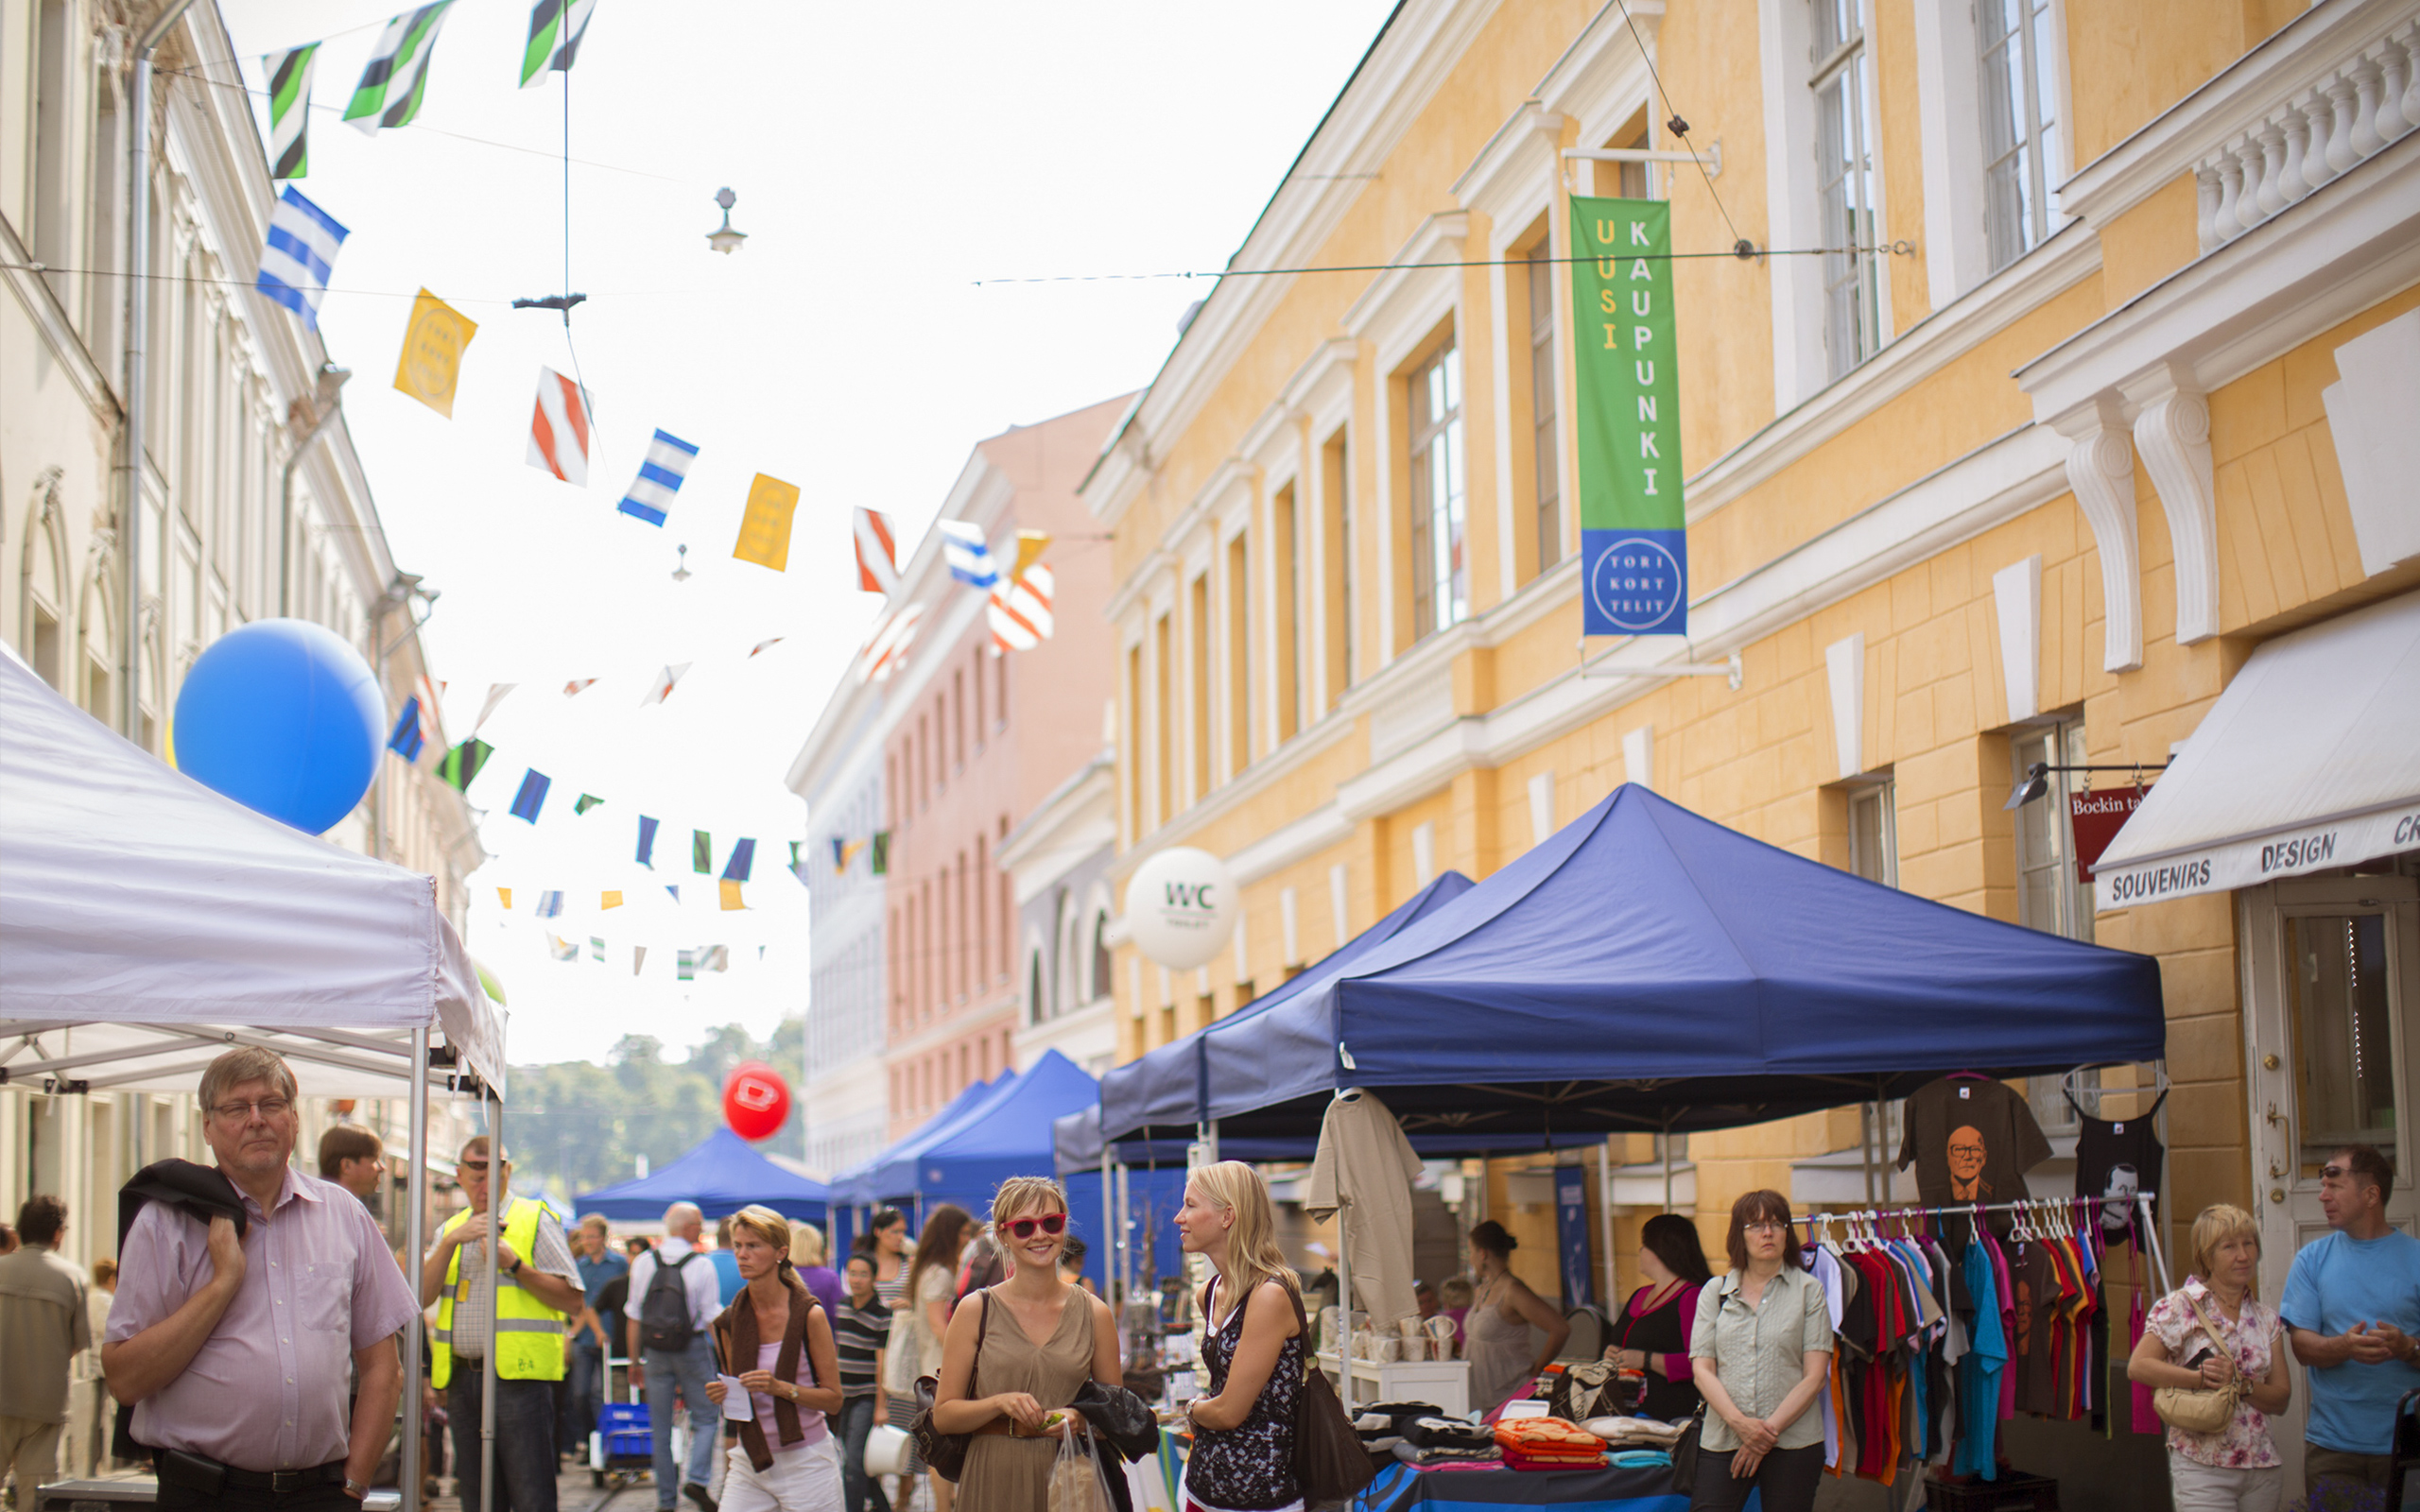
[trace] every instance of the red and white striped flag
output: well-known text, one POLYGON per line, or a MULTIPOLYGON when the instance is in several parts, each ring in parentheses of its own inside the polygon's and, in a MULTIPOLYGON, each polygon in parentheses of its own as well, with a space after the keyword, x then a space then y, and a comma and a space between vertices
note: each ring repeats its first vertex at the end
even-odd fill
POLYGON ((860 591, 889 594, 898 584, 894 534, 886 516, 871 509, 858 507, 854 510, 853 525, 860 591))
POLYGON ((591 419, 582 394, 575 381, 542 366, 527 455, 528 465, 549 472, 559 479, 579 487, 586 487, 591 419))
POLYGON ((885 680, 903 664, 914 641, 924 608, 921 604, 910 604, 887 619, 876 628, 861 654, 857 667, 859 682, 877 682, 885 680))
POLYGON ((424 671, 417 679, 419 705, 418 722, 424 751, 433 761, 447 749, 442 733, 440 700, 444 683, 434 683, 424 671))
POLYGON ((1046 565, 1036 562, 1011 584, 1004 583, 993 589, 986 611, 995 651, 1001 653, 1033 648, 1051 637, 1054 626, 1051 603, 1055 586, 1054 576, 1046 565))

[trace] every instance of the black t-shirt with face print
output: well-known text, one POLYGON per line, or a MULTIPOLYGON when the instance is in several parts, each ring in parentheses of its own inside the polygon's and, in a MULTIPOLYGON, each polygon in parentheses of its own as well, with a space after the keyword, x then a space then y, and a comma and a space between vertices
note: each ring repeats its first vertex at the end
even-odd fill
POLYGON ((2093 1117, 2078 1108, 2079 1132, 2076 1159, 2076 1195, 2100 1202, 2094 1209, 2106 1245, 2117 1246, 2135 1239, 2140 1217, 2133 1199, 2138 1192, 2156 1193, 2165 1148, 2156 1134, 2155 1116, 2166 1094, 2164 1091, 2152 1108, 2136 1117, 2114 1121, 2093 1117))
POLYGON ((1904 1140, 1897 1162, 1899 1170, 1914 1164, 1920 1197, 1927 1205, 2009 1202, 2030 1195, 2022 1174, 2048 1157, 2051 1150, 2023 1095, 2001 1082, 1946 1076, 1920 1088, 1907 1099, 1904 1140))

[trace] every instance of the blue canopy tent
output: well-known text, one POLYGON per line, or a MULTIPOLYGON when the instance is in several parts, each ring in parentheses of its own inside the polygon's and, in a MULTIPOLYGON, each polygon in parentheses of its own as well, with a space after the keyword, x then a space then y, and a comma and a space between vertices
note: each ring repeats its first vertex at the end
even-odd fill
POLYGON ((978 1214, 986 1212, 994 1188, 1011 1175, 1046 1175, 1054 1171, 1052 1125, 1057 1118, 1098 1102, 1098 1082, 1053 1049, 965 1113, 956 1124, 909 1158, 885 1161, 873 1177, 879 1195, 887 1197, 914 1196, 925 1203, 948 1199, 978 1214))
MULTIPOLYGON (((1255 1020, 1351 971, 1386 941, 1470 890, 1476 885, 1461 871, 1448 869, 1429 882, 1391 913, 1315 964, 1232 1015, 1107 1072, 1101 1079, 1099 1127, 1120 1142, 1135 1137, 1180 1140, 1176 1159, 1184 1159, 1182 1144, 1206 1118, 1206 1042, 1214 1036, 1248 1029, 1255 1020)), ((1238 1149, 1234 1153, 1241 1159, 1308 1159, 1286 1153, 1249 1155, 1238 1149)))
POLYGON ((958 1125, 971 1112, 1013 1079, 1017 1073, 1011 1069, 993 1081, 970 1083, 937 1114, 869 1160, 835 1175, 831 1184, 840 1201, 869 1207, 886 1194, 878 1190, 880 1173, 892 1170, 958 1125))
POLYGON ((1349 1085, 1377 1089, 1416 1143, 1425 1132, 1690 1131, 1736 1126, 1906 1092, 1952 1070, 2013 1076, 2161 1057, 2165 1028, 2157 961, 1990 919, 1876 885, 1730 831, 1635 785, 1626 785, 1494 876, 1369 952, 1349 971, 1204 1040, 1207 1112, 1228 1138, 1316 1137, 1335 1090, 1349 1085))
POLYGON ((707 1218, 718 1218, 755 1203, 770 1207, 791 1219, 824 1220, 834 1196, 829 1187, 779 1166, 727 1128, 717 1128, 701 1143, 649 1176, 579 1195, 574 1200, 579 1216, 594 1213, 625 1221, 656 1220, 674 1201, 696 1203, 707 1218))

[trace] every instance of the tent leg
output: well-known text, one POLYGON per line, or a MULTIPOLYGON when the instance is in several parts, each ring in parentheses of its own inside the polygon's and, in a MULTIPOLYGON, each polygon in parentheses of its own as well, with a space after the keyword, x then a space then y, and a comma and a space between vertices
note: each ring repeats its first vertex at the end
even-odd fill
MULTIPOLYGON (((408 1155, 409 1161, 406 1182, 407 1269, 416 1294, 425 1244, 427 1115, 428 1030, 424 1025, 414 1029, 411 1036, 408 1155)), ((422 1351, 423 1314, 416 1308, 408 1318, 403 1338, 404 1392, 402 1400, 401 1484, 403 1512, 421 1512, 422 1499, 423 1426, 422 1398, 424 1378, 422 1351)))
POLYGON ((1608 1316, 1612 1315, 1617 1292, 1617 1270, 1613 1211, 1614 1186, 1612 1173, 1612 1148, 1609 1136, 1597 1151, 1604 1280, 1602 1304, 1608 1316))
POLYGON ((1122 1296, 1115 1266, 1115 1241, 1114 1188, 1111 1145, 1104 1140, 1100 1164, 1102 1211, 1101 1242, 1103 1248, 1101 1259, 1103 1293, 1112 1309, 1114 1317, 1122 1319, 1122 1296))
POLYGON ((1348 1237, 1350 1198, 1340 1195, 1337 1216, 1338 1233, 1339 1309, 1339 1394, 1347 1418, 1354 1417, 1354 1390, 1353 1349, 1355 1331, 1351 1322, 1353 1297, 1350 1246, 1348 1237))
POLYGON ((490 1327, 481 1363, 482 1380, 480 1469, 481 1512, 497 1504, 498 1499, 494 1477, 496 1390, 495 1345, 501 1332, 496 1326, 496 1297, 502 1232, 499 1198, 505 1182, 501 1102, 483 1082, 481 1095, 488 1108, 490 1179, 488 1189, 488 1224, 486 1280, 490 1327))

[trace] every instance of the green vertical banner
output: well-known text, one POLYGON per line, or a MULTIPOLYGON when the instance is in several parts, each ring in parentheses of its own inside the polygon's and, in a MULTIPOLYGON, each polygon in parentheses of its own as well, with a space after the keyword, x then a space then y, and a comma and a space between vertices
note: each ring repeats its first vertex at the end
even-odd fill
POLYGON ((1575 197, 1570 200, 1577 416, 1576 439, 1583 577, 1583 633, 1592 636, 1685 633, 1687 576, 1677 397, 1677 341, 1672 295, 1669 206, 1664 201, 1575 197))

